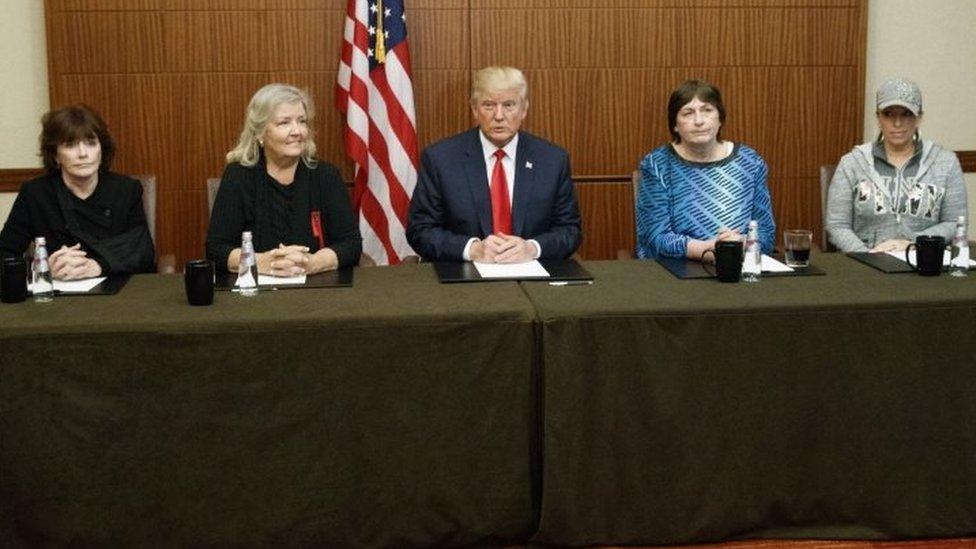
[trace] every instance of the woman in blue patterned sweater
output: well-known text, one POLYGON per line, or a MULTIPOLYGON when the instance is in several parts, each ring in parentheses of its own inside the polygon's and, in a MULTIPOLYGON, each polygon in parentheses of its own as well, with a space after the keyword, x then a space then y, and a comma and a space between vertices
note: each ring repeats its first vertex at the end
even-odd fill
POLYGON ((722 140, 720 132, 727 116, 719 89, 703 81, 689 79, 672 93, 668 105, 668 122, 673 141, 655 149, 641 161, 642 178, 636 202, 637 232, 637 254, 638 258, 683 257, 698 260, 720 240, 742 239, 750 219, 758 220, 760 242, 763 253, 772 253, 775 241, 775 225, 767 182, 767 166, 756 151, 743 144, 722 140))

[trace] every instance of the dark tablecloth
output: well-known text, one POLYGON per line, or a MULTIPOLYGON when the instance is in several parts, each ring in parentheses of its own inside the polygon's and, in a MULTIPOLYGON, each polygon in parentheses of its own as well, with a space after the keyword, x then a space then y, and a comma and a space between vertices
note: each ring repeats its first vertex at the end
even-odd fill
POLYGON ((533 526, 530 472, 535 408, 532 381, 536 366, 533 308, 515 283, 440 286, 429 265, 357 270, 354 288, 281 290, 249 298, 218 292, 214 307, 187 307, 180 276, 136 275, 118 296, 62 297, 49 304, 0 305, 0 538, 11 545, 186 546, 230 545, 403 546, 462 544, 528 536, 533 526))
POLYGON ((976 272, 965 279, 883 274, 837 253, 813 257, 827 276, 766 279, 757 284, 724 284, 711 280, 678 280, 654 262, 585 262, 597 281, 591 286, 553 287, 537 282, 522 284, 541 318, 544 363, 544 469, 540 527, 534 541, 555 544, 667 544, 757 536, 893 538, 976 535, 976 272))

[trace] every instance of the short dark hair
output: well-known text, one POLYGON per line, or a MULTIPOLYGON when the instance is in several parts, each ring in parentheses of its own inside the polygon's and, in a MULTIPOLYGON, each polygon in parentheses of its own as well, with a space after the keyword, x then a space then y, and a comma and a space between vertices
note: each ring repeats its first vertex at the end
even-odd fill
POLYGON ((45 169, 50 173, 56 173, 59 168, 56 160, 58 146, 65 143, 69 143, 83 139, 97 138, 101 147, 101 159, 99 170, 103 172, 109 169, 115 153, 115 142, 108 131, 107 126, 95 110, 81 103, 52 110, 46 113, 42 118, 42 131, 40 137, 40 154, 45 169))
MULTIPOLYGON (((668 102, 668 115, 669 131, 675 143, 680 143, 681 139, 675 128, 678 114, 681 108, 696 98, 715 107, 718 111, 721 125, 724 125, 726 118, 726 110, 718 88, 703 80, 693 79, 686 81, 673 91, 668 102)), ((721 142, 721 127, 717 134, 717 140, 721 142)))

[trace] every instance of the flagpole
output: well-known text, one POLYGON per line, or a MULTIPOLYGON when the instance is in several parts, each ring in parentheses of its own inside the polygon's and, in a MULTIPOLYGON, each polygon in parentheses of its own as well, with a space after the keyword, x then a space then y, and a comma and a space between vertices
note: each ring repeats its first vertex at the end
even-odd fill
POLYGON ((384 30, 384 15, 383 0, 377 0, 376 24, 377 32, 375 42, 375 57, 378 63, 382 64, 386 62, 386 52, 384 30))

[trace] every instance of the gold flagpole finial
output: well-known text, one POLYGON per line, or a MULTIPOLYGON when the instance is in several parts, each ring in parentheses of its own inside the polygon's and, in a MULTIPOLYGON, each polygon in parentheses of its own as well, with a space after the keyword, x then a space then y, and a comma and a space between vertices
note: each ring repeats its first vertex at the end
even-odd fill
POLYGON ((375 54, 377 62, 381 63, 385 63, 386 53, 384 27, 384 15, 383 0, 376 0, 377 9, 376 16, 376 29, 375 54))

